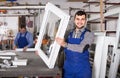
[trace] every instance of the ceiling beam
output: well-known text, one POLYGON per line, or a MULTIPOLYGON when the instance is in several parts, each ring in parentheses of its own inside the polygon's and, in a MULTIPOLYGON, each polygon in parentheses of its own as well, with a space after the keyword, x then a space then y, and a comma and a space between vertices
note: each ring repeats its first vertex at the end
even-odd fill
POLYGON ((104 18, 108 19, 118 19, 118 17, 114 17, 113 17, 108 16, 104 18))
POLYGON ((105 19, 103 20, 117 20, 119 18, 117 17, 112 17, 108 16, 103 18, 105 19))
POLYGON ((12 7, 4 6, 0 6, 0 9, 4 10, 2 9, 6 10, 10 10, 13 9, 11 10, 16 9, 44 9, 46 7, 44 6, 10 6, 12 7))
MULTIPOLYGON (((104 5, 120 5, 120 3, 113 3, 109 2, 111 3, 107 2, 102 2, 106 4, 104 5)), ((101 2, 95 1, 97 2, 93 1, 95 2, 85 2, 83 3, 95 4, 99 4, 101 2)))
POLYGON ((80 8, 75 8, 69 7, 70 10, 85 10, 80 8))
MULTIPOLYGON (((93 21, 95 22, 91 21, 86 22, 89 24, 93 23, 91 24, 100 24, 100 21, 93 21)), ((104 21, 103 23, 105 23, 104 21)))
POLYGON ((106 31, 106 33, 116 33, 116 31, 106 31))
POLYGON ((95 1, 97 2, 93 1, 95 2, 83 2, 86 3, 93 4, 97 4, 101 2, 95 1))
POLYGON ((109 2, 105 3, 105 5, 120 5, 120 3, 107 3, 109 2))
POLYGON ((66 0, 69 2, 88 2, 90 0, 66 0))
MULTIPOLYGON (((87 14, 100 14, 100 12, 98 12, 86 11, 87 14)), ((103 13, 105 13, 104 11, 103 13)))
POLYGON ((8 16, 6 17, 18 16, 34 16, 34 14, 33 14, 27 13, 29 14, 0 14, 0 17, 5 17, 8 16))

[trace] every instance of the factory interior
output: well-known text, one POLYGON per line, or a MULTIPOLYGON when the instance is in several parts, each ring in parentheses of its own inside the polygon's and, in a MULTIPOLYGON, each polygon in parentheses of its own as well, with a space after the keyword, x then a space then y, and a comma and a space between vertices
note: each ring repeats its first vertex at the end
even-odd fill
POLYGON ((56 43, 55 38, 58 36, 63 38, 67 30, 73 29, 74 27, 74 14, 78 11, 85 11, 87 15, 87 20, 86 27, 94 33, 95 37, 94 41, 89 49, 90 58, 89 60, 91 65, 92 71, 92 78, 120 78, 120 0, 0 0, 0 78, 63 78, 63 72, 62 70, 65 58, 65 56, 64 51, 61 46, 56 43), (14 48, 14 41, 17 34, 21 25, 25 25, 26 29, 33 35, 33 46, 27 49, 25 52, 23 48, 12 49, 14 48))

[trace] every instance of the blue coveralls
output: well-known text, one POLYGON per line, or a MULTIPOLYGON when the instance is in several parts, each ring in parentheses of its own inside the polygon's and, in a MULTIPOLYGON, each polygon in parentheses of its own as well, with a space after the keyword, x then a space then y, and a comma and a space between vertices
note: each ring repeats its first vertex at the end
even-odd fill
MULTIPOLYGON (((91 78, 91 71, 92 73, 89 60, 89 54, 88 49, 83 52, 79 53, 81 52, 77 52, 69 50, 66 48, 65 47, 65 51, 66 59, 64 63, 64 73, 63 78, 91 78)), ((89 30, 85 29, 82 33, 80 37, 81 38, 72 38, 72 36, 73 32, 69 32, 71 33, 69 34, 67 42, 71 44, 80 44, 83 39, 84 39, 84 34, 87 33, 85 32, 89 30)))
POLYGON ((21 32, 20 35, 20 36, 18 40, 18 48, 23 48, 28 45, 28 42, 26 37, 27 31, 23 37, 21 32))

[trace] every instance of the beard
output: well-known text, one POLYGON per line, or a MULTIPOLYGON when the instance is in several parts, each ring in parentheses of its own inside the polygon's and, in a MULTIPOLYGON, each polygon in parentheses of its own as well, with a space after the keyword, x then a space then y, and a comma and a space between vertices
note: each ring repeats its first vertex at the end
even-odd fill
POLYGON ((81 29, 85 27, 83 26, 79 27, 75 25, 75 26, 77 29, 81 29))

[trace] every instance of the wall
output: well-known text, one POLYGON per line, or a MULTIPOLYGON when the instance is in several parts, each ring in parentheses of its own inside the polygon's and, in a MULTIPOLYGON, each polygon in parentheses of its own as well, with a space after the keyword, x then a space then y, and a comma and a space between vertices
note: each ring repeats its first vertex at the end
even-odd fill
POLYGON ((0 35, 4 35, 4 37, 6 37, 10 36, 10 31, 12 33, 11 36, 15 36, 18 31, 18 17, 0 17, 0 22, 2 22, 2 25, 0 27, 0 35))

